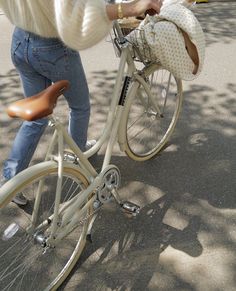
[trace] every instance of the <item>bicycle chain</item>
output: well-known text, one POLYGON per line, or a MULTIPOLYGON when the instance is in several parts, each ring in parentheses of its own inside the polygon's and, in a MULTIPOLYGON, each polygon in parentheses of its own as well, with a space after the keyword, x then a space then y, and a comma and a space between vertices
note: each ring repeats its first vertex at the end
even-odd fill
POLYGON ((80 225, 84 225, 82 224, 85 223, 86 219, 87 220, 97 212, 100 210, 103 205, 101 202, 101 205, 95 209, 95 210, 80 221, 79 222, 80 225))

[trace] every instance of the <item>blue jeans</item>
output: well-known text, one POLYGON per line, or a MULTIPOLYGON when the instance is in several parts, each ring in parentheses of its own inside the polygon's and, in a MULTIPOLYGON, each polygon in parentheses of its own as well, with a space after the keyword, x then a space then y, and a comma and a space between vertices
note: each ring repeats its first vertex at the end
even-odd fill
MULTIPOLYGON (((89 93, 86 79, 79 53, 67 47, 58 38, 43 38, 34 34, 30 33, 16 27, 12 39, 11 55, 13 63, 19 73, 23 87, 25 96, 28 97, 36 94, 58 80, 67 79, 70 83, 70 87, 64 94, 69 106, 69 133, 80 148, 84 151, 87 138, 87 132, 89 120, 90 110, 89 93)), ((40 138, 44 131, 48 122, 47 118, 43 118, 32 122, 24 121, 17 134, 8 158, 4 163, 3 174, 4 178, 9 179, 24 169, 27 168, 34 153, 40 138)))

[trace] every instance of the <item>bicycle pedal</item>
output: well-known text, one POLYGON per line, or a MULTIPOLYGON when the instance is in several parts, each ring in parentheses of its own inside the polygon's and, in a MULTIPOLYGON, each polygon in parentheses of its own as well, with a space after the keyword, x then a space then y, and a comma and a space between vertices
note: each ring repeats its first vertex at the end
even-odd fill
POLYGON ((128 201, 125 201, 120 204, 120 205, 122 209, 125 213, 126 214, 133 216, 137 216, 135 215, 139 214, 140 210, 140 206, 132 202, 128 201))

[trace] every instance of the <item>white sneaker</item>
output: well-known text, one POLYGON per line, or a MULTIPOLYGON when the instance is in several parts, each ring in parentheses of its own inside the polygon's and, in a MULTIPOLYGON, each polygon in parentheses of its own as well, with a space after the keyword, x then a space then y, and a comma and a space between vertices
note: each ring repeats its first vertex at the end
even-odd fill
POLYGON ((19 205, 26 205, 28 201, 26 197, 21 193, 19 193, 12 199, 12 203, 13 202, 19 205))
POLYGON ((87 151, 93 147, 96 143, 98 141, 94 140, 88 140, 86 143, 85 147, 85 151, 87 151))

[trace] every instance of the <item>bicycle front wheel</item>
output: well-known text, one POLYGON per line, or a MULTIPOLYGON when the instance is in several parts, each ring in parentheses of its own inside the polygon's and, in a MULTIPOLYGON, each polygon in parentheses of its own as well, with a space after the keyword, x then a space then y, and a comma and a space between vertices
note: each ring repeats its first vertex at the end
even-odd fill
POLYGON ((181 80, 177 79, 168 71, 157 65, 152 65, 144 70, 144 74, 145 76, 142 84, 138 79, 131 85, 125 106, 123 118, 124 118, 124 123, 122 127, 125 132, 123 132, 125 143, 125 151, 130 158, 137 161, 142 161, 150 159, 160 151, 166 143, 174 130, 180 112, 182 101, 182 84, 181 80))
MULTIPOLYGON (((50 234, 50 227, 54 208, 55 198, 55 193, 57 182, 57 165, 53 166, 42 170, 34 171, 34 165, 32 168, 34 173, 26 180, 22 180, 22 184, 17 186, 17 190, 23 193, 29 200, 28 204, 23 210, 12 203, 0 210, 1 229, 0 280, 0 290, 22 290, 26 291, 47 290, 56 290, 68 275, 78 259, 85 245, 88 225, 92 210, 90 206, 78 224, 63 238, 55 246, 46 245, 45 240, 50 234), (37 195, 41 195, 39 207, 35 207, 37 195), (40 182, 43 185, 40 194, 36 193, 40 182), (32 225, 33 218, 35 223, 32 225), (45 227, 42 226, 44 222, 45 227)), ((79 195, 88 186, 88 181, 81 171, 75 167, 65 166, 63 173, 61 198, 60 205, 65 205, 65 203, 79 195)), ((87 198, 83 206, 88 202, 87 198)))

